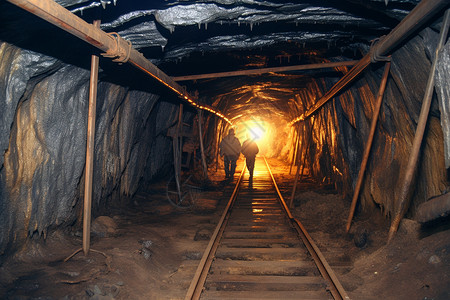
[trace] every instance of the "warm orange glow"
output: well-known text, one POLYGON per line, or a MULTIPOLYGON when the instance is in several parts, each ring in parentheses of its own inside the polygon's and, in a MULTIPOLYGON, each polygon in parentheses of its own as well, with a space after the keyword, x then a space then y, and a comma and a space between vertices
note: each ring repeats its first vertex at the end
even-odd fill
POLYGON ((264 122, 255 120, 245 121, 244 124, 245 128, 247 137, 252 139, 256 141, 260 141, 264 138, 266 131, 265 127, 264 122))
MULTIPOLYGON (((269 116, 264 113, 261 115, 251 115, 256 111, 250 111, 250 113, 244 114, 238 119, 233 120, 236 135, 242 144, 248 139, 254 139, 259 149, 258 156, 275 157, 280 157, 288 153, 288 147, 290 147, 290 143, 288 143, 289 133, 286 121, 274 114, 269 116)), ((253 176, 258 176, 256 169, 253 176)))
POLYGON ((304 116, 303 114, 301 115, 290 122, 289 122, 288 126, 289 125, 291 126, 297 122, 302 121, 304 120, 304 116))
POLYGON ((236 134, 242 144, 245 140, 250 139, 255 140, 260 150, 259 155, 263 155, 268 145, 272 143, 272 134, 269 134, 273 126, 262 120, 258 117, 250 117, 250 119, 242 120, 235 126, 236 130, 236 134))
POLYGON ((263 209, 253 209, 253 213, 259 213, 263 212, 263 209))

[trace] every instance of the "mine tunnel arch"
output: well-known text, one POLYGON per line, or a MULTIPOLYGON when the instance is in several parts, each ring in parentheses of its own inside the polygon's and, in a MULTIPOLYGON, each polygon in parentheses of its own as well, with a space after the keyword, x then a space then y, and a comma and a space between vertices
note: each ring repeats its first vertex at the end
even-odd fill
MULTIPOLYGON (((99 128, 102 135, 98 140, 98 170, 94 177, 101 185, 94 189, 95 204, 99 212, 112 201, 125 204, 138 188, 136 182, 147 172, 150 180, 158 176, 157 172, 168 167, 170 146, 165 131, 176 123, 180 100, 187 105, 185 120, 191 124, 199 105, 209 105, 228 116, 238 129, 254 126, 246 124, 256 122, 266 130, 272 143, 263 142, 263 153, 292 160, 295 141, 299 131, 302 143, 312 145, 302 149, 312 176, 333 183, 344 196, 349 196, 354 184, 373 106, 372 104, 382 77, 382 62, 370 66, 363 75, 355 79, 350 89, 341 92, 336 100, 324 106, 305 121, 289 128, 289 122, 315 105, 319 95, 324 95, 350 68, 343 67, 324 74, 276 73, 260 76, 249 76, 244 79, 216 80, 188 84, 188 91, 201 90, 200 99, 196 106, 189 102, 190 96, 168 78, 169 84, 162 87, 155 81, 139 84, 130 82, 136 78, 112 78, 118 73, 127 77, 128 66, 115 66, 121 71, 103 74, 99 86, 99 128), (138 128, 130 137, 124 133, 135 120, 138 128), (150 171, 144 170, 144 166, 149 166, 150 171)), ((44 88, 68 78, 73 79, 74 86, 81 87, 75 94, 75 99, 82 99, 86 90, 87 69, 76 64, 61 68, 60 62, 24 51, 24 55, 35 59, 42 64, 43 74, 38 67, 33 70, 27 92, 15 91, 13 103, 21 103, 16 114, 5 127, 12 138, 5 156, 5 163, 0 171, 7 173, 3 198, 11 200, 3 213, 8 224, 2 230, 13 240, 13 228, 17 223, 26 234, 45 234, 53 223, 73 224, 77 214, 82 167, 74 166, 68 195, 52 194, 51 189, 41 193, 26 193, 31 181, 37 187, 36 177, 48 178, 55 172, 62 172, 55 167, 41 168, 36 164, 36 171, 28 170, 28 178, 22 179, 15 172, 14 167, 23 151, 40 152, 57 167, 64 168, 63 158, 51 155, 59 152, 52 149, 67 141, 77 154, 70 161, 79 162, 84 144, 82 133, 75 136, 77 140, 63 139, 50 145, 40 144, 44 140, 18 128, 21 123, 29 124, 36 114, 34 108, 45 116, 46 111, 35 107, 40 100, 48 106, 62 107, 67 103, 54 100, 65 97, 64 92, 44 88), (24 220, 16 220, 7 213, 21 211, 27 204, 31 205, 24 220), (59 209, 47 199, 62 199, 58 205, 59 209), (39 79, 44 81, 35 88, 32 84, 39 79), (22 141, 31 142, 24 147, 17 146, 22 141), (45 92, 49 92, 49 97, 37 97, 45 92)), ((362 192, 362 204, 368 206, 375 202, 388 215, 394 212, 399 174, 404 167, 416 122, 430 63, 431 52, 437 35, 435 29, 425 28, 419 36, 413 36, 392 53, 392 77, 388 84, 389 101, 384 103, 375 148, 375 159, 369 166, 371 175, 366 177, 365 188, 362 192), (421 72, 409 72, 411 55, 417 64, 413 67, 421 72)), ((422 171, 433 176, 420 179, 413 197, 415 205, 443 192, 446 185, 446 175, 443 166, 443 134, 439 122, 439 111, 435 104, 432 110, 428 131, 433 138, 427 141, 420 167, 422 171)), ((217 143, 220 137, 219 132, 224 132, 230 124, 214 114, 206 114, 205 139, 217 143)), ((67 107, 67 116, 73 111, 77 122, 84 123, 85 102, 80 101, 79 108, 67 107)), ((42 123, 54 132, 52 124, 65 122, 48 117, 42 123)), ((12 56, 21 56, 14 46, 3 45, 12 56)), ((318 55, 308 63, 328 62, 318 55)), ((217 153, 213 144, 209 150, 213 160, 217 153)), ((7 107, 14 112, 16 107, 7 107)), ((72 105, 77 101, 66 101, 72 105)), ((6 238, 2 251, 8 242, 6 238)), ((378 53, 378 58, 386 53, 378 53)), ((52 182, 55 186, 61 182, 52 182)))

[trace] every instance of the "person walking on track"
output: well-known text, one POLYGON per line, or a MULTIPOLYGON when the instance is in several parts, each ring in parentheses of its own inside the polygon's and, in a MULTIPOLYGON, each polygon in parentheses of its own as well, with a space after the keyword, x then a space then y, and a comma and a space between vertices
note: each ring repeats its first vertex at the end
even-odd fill
POLYGON ((246 160, 247 169, 248 169, 250 175, 249 180, 253 180, 253 174, 256 156, 259 152, 259 148, 254 140, 249 138, 243 143, 241 151, 244 156, 245 156, 246 160))
POLYGON ((231 128, 227 136, 225 136, 219 145, 220 151, 220 155, 224 157, 224 162, 225 174, 227 179, 232 179, 234 175, 236 167, 236 162, 240 155, 241 149, 241 145, 239 139, 235 136, 235 132, 233 128, 231 128))

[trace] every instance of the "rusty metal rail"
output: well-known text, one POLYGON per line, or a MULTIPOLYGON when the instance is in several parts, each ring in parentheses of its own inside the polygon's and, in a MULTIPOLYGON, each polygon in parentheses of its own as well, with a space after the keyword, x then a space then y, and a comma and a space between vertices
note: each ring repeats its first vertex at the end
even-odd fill
POLYGON ((258 158, 253 183, 245 178, 244 169, 240 175, 229 202, 202 258, 186 295, 185 299, 346 299, 350 299, 315 244, 300 222, 292 216, 283 198, 267 163, 258 158))

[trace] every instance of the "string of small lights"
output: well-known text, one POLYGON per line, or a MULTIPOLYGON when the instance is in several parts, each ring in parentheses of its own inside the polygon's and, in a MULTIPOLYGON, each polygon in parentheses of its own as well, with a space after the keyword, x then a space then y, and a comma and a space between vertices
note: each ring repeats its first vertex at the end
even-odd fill
POLYGON ((220 112, 216 110, 211 107, 206 105, 202 105, 197 103, 193 100, 189 98, 189 97, 185 95, 184 98, 193 106, 199 109, 207 111, 216 115, 221 118, 227 122, 231 125, 232 125, 232 122, 225 116, 220 112))
MULTIPOLYGON (((134 66, 152 77, 173 91, 186 101, 192 106, 196 108, 210 112, 221 118, 231 125, 232 123, 229 118, 228 118, 223 114, 219 111, 215 109, 210 106, 204 104, 200 104, 194 100, 192 98, 184 89, 171 79, 171 77, 166 75, 162 72, 157 72, 158 76, 151 72, 140 64, 130 59, 129 62, 134 66)), ((146 62, 146 59, 142 57, 144 62, 146 62)), ((141 56, 142 54, 138 52, 138 55, 141 56)))
POLYGON ((304 121, 305 119, 305 118, 303 114, 298 117, 294 119, 287 124, 290 126, 292 126, 296 123, 300 121, 304 121))

